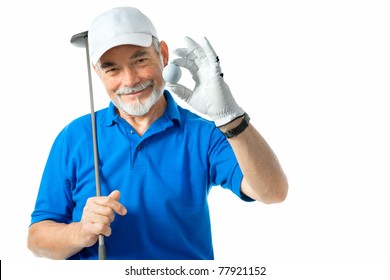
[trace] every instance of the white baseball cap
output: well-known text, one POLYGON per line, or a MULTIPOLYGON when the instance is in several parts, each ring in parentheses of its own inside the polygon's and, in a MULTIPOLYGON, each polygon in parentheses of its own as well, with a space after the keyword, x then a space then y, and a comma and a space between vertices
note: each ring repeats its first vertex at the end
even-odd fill
POLYGON ((130 7, 117 7, 107 11, 95 18, 90 27, 88 33, 88 41, 91 60, 91 64, 96 64, 102 55, 111 48, 121 45, 128 45, 126 44, 148 47, 152 44, 152 37, 157 37, 157 33, 153 24, 149 18, 136 8, 130 7))

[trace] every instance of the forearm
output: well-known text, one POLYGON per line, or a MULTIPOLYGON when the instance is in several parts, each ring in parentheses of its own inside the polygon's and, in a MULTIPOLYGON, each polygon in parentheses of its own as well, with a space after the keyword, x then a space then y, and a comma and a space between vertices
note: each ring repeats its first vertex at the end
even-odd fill
POLYGON ((65 224, 47 220, 47 221, 38 222, 30 226, 28 234, 28 247, 36 256, 54 259, 64 259, 68 258, 81 250, 83 247, 79 245, 77 234, 79 230, 79 223, 65 224))
MULTIPOLYGON (((232 147, 244 176, 241 186, 241 191, 253 199, 267 203, 282 202, 286 197, 288 189, 288 185, 286 177, 276 156, 268 144, 253 125, 249 124, 249 126, 239 135, 228 140, 232 147)), ((221 131, 225 132, 237 126, 243 119, 242 117, 224 126, 220 127, 221 131)))

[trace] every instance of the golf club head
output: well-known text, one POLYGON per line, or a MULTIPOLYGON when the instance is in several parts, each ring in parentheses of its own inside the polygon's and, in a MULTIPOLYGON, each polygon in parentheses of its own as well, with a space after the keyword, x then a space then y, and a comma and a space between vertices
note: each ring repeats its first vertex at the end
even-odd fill
POLYGON ((73 45, 77 47, 84 48, 86 46, 85 43, 85 38, 88 37, 88 31, 84 31, 84 32, 79 33, 72 36, 70 41, 73 45))

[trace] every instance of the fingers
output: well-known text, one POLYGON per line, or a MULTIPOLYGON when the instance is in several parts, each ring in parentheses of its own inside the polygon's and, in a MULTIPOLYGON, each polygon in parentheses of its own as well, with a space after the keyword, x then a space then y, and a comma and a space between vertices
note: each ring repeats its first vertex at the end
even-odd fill
POLYGON ((215 51, 206 37, 203 37, 203 47, 208 60, 210 64, 209 64, 212 68, 213 72, 216 74, 221 74, 221 69, 219 61, 219 58, 215 51))
POLYGON ((167 84, 167 87, 180 98, 184 101, 188 103, 190 103, 192 97, 193 91, 184 86, 180 84, 167 84))
POLYGON ((90 223, 89 225, 91 233, 95 236, 101 235, 101 234, 108 237, 109 236, 111 235, 112 231, 110 225, 111 224, 110 220, 106 217, 102 216, 101 216, 95 220, 96 221, 90 223))
POLYGON ((174 60, 171 62, 177 65, 177 66, 185 68, 189 70, 192 75, 194 75, 198 70, 199 69, 197 65, 194 61, 194 60, 189 59, 185 58, 179 58, 174 60))
POLYGON ((206 37, 203 37, 203 47, 207 56, 208 57, 210 61, 215 61, 218 56, 217 55, 215 51, 206 37))
POLYGON ((190 37, 187 36, 183 38, 188 48, 188 52, 186 56, 186 57, 190 59, 194 59, 199 58, 203 56, 203 50, 201 45, 200 45, 190 37))
POLYGON ((181 67, 188 69, 193 76, 196 74, 201 67, 210 67, 210 70, 212 70, 212 73, 220 75, 221 73, 221 69, 218 56, 215 51, 206 37, 203 37, 202 42, 202 46, 195 41, 189 37, 183 37, 188 48, 179 48, 174 50, 173 53, 179 57, 172 62, 181 67))
POLYGON ((127 209, 118 201, 120 198, 120 192, 116 190, 111 193, 107 196, 93 197, 88 199, 84 208, 81 220, 81 233, 84 237, 83 240, 97 240, 97 236, 101 234, 107 236, 111 235, 111 229, 110 224, 114 221, 116 212, 120 215, 124 215, 127 213, 127 209))
POLYGON ((192 51, 187 48, 178 48, 173 50, 173 54, 177 55, 179 57, 185 58, 192 59, 192 60, 196 58, 193 53, 192 51))
POLYGON ((206 56, 204 52, 203 47, 200 45, 195 41, 189 37, 184 37, 184 40, 187 46, 187 48, 179 48, 174 50, 173 53, 178 56, 184 58, 186 58, 192 60, 201 59, 205 57, 206 56))
POLYGON ((120 197, 120 192, 117 190, 115 190, 113 191, 107 196, 117 201, 119 201, 120 197))
POLYGON ((179 57, 181 58, 179 58, 174 60, 173 63, 174 63, 180 67, 182 67, 188 69, 193 76, 199 69, 197 64, 195 60, 199 60, 200 58, 205 57, 204 53, 201 46, 196 42, 192 39, 188 37, 184 37, 185 42, 187 46, 187 48, 179 48, 174 50, 173 53, 179 57))
POLYGON ((184 38, 189 50, 188 54, 187 54, 186 58, 191 59, 198 61, 202 61, 206 59, 207 59, 207 57, 205 53, 204 48, 199 44, 189 37, 186 37, 184 38))
POLYGON ((119 202, 120 196, 120 192, 117 190, 115 190, 108 195, 108 199, 106 199, 107 204, 105 204, 106 206, 111 208, 117 213, 123 216, 124 215, 127 213, 127 209, 120 203, 119 202))
POLYGON ((185 36, 184 39, 185 42, 188 47, 188 48, 192 50, 197 48, 201 48, 201 47, 196 41, 191 38, 187 36, 185 36))

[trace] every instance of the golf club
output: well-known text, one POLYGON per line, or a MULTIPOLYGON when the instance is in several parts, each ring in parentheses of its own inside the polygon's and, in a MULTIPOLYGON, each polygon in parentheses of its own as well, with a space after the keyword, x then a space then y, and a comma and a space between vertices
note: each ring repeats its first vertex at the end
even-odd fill
MULTIPOLYGON (((93 145, 94 161, 95 179, 96 185, 96 195, 97 197, 101 195, 100 181, 99 168, 99 159, 97 145, 96 126, 94 105, 91 72, 89 53, 88 36, 88 30, 83 32, 79 33, 72 36, 70 41, 74 46, 79 47, 85 47, 86 51, 86 56, 88 72, 89 89, 90 103, 91 114, 92 132, 93 145)), ((99 243, 98 252, 99 260, 106 260, 106 251, 104 241, 104 237, 101 233, 99 236, 99 243)))

